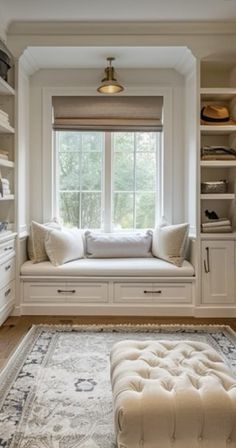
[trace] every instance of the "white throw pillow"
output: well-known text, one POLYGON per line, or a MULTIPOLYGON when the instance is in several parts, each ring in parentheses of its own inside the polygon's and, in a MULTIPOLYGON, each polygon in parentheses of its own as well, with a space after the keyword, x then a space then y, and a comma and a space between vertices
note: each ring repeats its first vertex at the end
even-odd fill
POLYGON ((166 223, 162 223, 155 229, 153 233, 152 250, 153 255, 158 258, 162 259, 171 263, 181 268, 185 257, 187 245, 188 238, 189 224, 186 223, 174 225, 169 225, 166 223))
POLYGON ((84 248, 82 236, 81 232, 76 228, 72 229, 54 230, 48 232, 45 241, 45 248, 48 256, 51 262, 54 266, 58 266, 70 261, 76 260, 84 257, 84 248))
POLYGON ((97 233, 89 231, 85 231, 86 246, 86 250, 88 258, 115 258, 150 257, 151 255, 152 231, 150 230, 145 233, 139 232, 135 232, 127 234, 117 233, 97 233))
POLYGON ((35 263, 37 263, 48 260, 48 257, 46 253, 44 244, 45 238, 48 232, 52 229, 61 229, 61 227, 56 221, 52 221, 44 224, 42 224, 32 221, 31 226, 30 234, 28 240, 28 254, 30 259, 35 263))

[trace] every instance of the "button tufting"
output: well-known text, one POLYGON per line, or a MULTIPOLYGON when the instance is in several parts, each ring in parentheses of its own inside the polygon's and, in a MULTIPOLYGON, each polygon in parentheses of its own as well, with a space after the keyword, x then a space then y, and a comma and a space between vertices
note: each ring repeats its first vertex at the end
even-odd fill
POLYGON ((232 441, 231 437, 228 437, 227 439, 227 443, 231 443, 232 441))
POLYGON ((200 435, 198 438, 198 442, 199 440, 201 442, 203 439, 202 435, 201 437, 200 435))

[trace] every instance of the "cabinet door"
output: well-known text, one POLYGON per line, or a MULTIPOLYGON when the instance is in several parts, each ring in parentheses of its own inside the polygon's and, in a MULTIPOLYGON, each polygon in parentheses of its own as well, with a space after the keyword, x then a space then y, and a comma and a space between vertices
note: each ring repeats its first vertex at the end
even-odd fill
POLYGON ((223 241, 211 240, 211 241, 202 241, 202 302, 205 304, 221 304, 221 305, 234 303, 234 278, 235 274, 234 257, 234 241, 223 241))

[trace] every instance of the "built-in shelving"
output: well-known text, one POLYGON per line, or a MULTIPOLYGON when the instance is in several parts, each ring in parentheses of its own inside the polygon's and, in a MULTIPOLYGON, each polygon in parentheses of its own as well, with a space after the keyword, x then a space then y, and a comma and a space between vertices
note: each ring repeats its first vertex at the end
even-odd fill
POLYGON ((233 193, 222 193, 214 194, 216 193, 211 193, 209 194, 201 194, 201 199, 208 200, 230 200, 235 199, 235 194, 233 193))
POLYGON ((15 95, 15 91, 4 79, 0 77, 0 95, 15 95))
POLYGON ((0 201, 9 201, 14 200, 14 196, 12 193, 11 195, 3 196, 5 197, 0 197, 0 201))
POLYGON ((14 128, 12 126, 1 121, 0 122, 0 133, 3 133, 14 134, 15 132, 14 128))
POLYGON ((0 158, 0 167, 13 168, 15 167, 15 163, 14 162, 9 160, 3 159, 0 158))
POLYGON ((201 125, 200 128, 201 134, 204 135, 228 135, 232 133, 236 132, 236 126, 232 125, 201 125))
POLYGON ((200 91, 201 96, 201 100, 205 102, 210 102, 214 101, 214 103, 217 99, 221 101, 228 102, 232 100, 236 95, 236 89, 234 88, 229 87, 223 88, 218 88, 212 87, 214 88, 201 88, 200 91))
POLYGON ((209 233, 205 232, 207 233, 201 233, 200 235, 202 240, 236 240, 236 232, 222 233, 209 233))
POLYGON ((236 167, 236 159, 235 161, 227 160, 217 160, 213 161, 201 161, 200 164, 201 167, 212 168, 231 168, 236 167))

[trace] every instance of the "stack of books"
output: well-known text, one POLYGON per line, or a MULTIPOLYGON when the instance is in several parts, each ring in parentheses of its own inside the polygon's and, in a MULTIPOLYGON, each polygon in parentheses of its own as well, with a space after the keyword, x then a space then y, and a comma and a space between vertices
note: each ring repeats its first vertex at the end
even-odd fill
POLYGON ((0 178, 0 193, 2 197, 5 197, 10 195, 11 193, 9 184, 9 180, 5 178, 0 178))
POLYGON ((211 219, 206 222, 203 222, 201 226, 203 234, 204 233, 231 233, 232 231, 232 225, 230 220, 226 218, 221 218, 217 219, 211 219))
POLYGON ((4 124, 8 126, 10 125, 9 120, 9 115, 7 113, 0 109, 0 121, 4 124))
POLYGON ((236 150, 233 148, 226 146, 203 146, 201 149, 201 160, 236 160, 236 150))
POLYGON ((9 152, 5 150, 1 149, 0 150, 0 159, 8 160, 9 158, 9 152))

